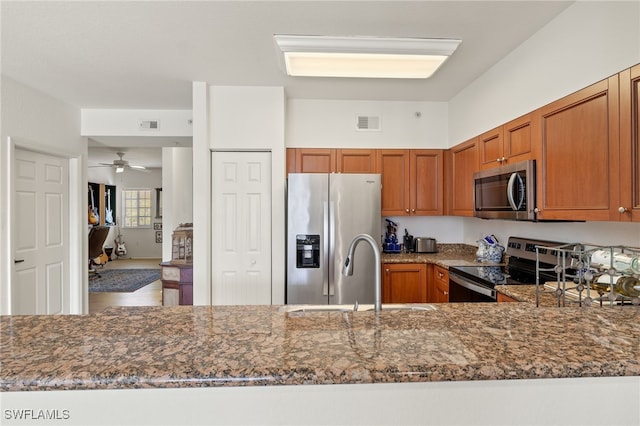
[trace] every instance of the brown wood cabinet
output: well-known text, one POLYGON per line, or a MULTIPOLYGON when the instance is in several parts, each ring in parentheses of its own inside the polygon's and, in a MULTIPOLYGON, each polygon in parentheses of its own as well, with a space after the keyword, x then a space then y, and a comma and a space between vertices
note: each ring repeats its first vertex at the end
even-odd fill
POLYGON ((444 210, 443 206, 444 180, 444 151, 439 149, 417 150, 385 150, 378 150, 378 163, 380 172, 382 176, 382 216, 432 215, 442 215, 444 210))
POLYGON ((540 135, 541 149, 537 183, 537 201, 536 205, 539 220, 617 220, 620 194, 619 187, 619 113, 618 76, 616 75, 552 103, 540 109, 540 135))
POLYGON ((535 139, 532 138, 532 126, 535 126, 536 121, 531 119, 536 114, 527 114, 498 127, 479 136, 478 140, 480 169, 487 169, 530 159, 534 159, 537 151, 535 144, 535 139))
POLYGON ((410 150, 410 179, 409 183, 410 215, 442 215, 444 211, 443 204, 444 182, 444 151, 437 149, 430 149, 426 150, 410 150))
POLYGON ((427 265, 420 263, 386 263, 382 265, 383 269, 382 298, 383 303, 427 303, 427 265))
POLYGON ((448 270, 438 265, 433 265, 433 275, 431 288, 432 292, 430 296, 430 302, 435 303, 449 303, 449 275, 448 270))
POLYGON ((511 302, 517 302, 519 301, 509 296, 499 292, 497 292, 497 301, 498 303, 511 302))
POLYGON ((474 216, 473 195, 473 175, 479 168, 478 136, 454 147, 447 151, 447 170, 445 182, 447 189, 447 213, 454 216, 474 216))
POLYGON ((401 216, 410 214, 409 186, 410 178, 410 154, 409 150, 403 149, 396 150, 388 149, 378 150, 378 161, 377 161, 382 182, 381 205, 382 216, 401 216))
POLYGON ((376 154, 376 149, 347 149, 325 148, 287 148, 287 173, 377 173, 376 154))
POLYGON ((330 173, 336 171, 336 150, 329 148, 294 148, 293 150, 295 160, 293 165, 294 169, 288 172, 297 173, 330 173))
POLYGON ((633 221, 640 222, 640 64, 620 73, 620 166, 620 205, 618 211, 618 219, 622 221, 633 221))
POLYGON ((377 150, 373 149, 337 149, 336 152, 337 161, 336 172, 341 173, 378 173, 377 160, 377 150))

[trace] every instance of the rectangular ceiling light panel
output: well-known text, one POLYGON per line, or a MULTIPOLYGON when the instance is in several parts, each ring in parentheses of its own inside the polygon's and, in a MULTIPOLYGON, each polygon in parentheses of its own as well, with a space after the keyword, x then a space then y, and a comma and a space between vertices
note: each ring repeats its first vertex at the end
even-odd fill
POLYGON ((275 40, 282 54, 287 74, 294 76, 333 77, 388 78, 429 78, 457 47, 461 40, 441 39, 397 39, 365 37, 285 36, 275 35, 275 40))

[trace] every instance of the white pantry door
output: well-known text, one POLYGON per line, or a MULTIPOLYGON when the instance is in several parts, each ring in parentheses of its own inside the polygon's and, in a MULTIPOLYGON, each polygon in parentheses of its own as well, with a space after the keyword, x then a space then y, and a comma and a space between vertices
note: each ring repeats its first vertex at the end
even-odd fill
POLYGON ((14 273, 11 285, 12 299, 12 314, 59 314, 68 311, 69 294, 68 237, 69 230, 68 163, 66 159, 19 149, 15 149, 14 179, 15 195, 13 206, 14 228, 14 273))
POLYGON ((271 304, 271 152, 212 152, 212 305, 271 304))

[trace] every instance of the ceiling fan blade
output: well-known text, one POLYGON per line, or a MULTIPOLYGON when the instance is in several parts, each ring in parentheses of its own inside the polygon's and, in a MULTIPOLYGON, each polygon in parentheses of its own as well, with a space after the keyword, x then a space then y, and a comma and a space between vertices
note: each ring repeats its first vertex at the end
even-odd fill
POLYGON ((145 166, 133 165, 129 165, 130 168, 135 169, 142 170, 146 170, 146 167, 145 166))
POLYGON ((113 164, 111 163, 97 163, 104 166, 113 166, 113 164))

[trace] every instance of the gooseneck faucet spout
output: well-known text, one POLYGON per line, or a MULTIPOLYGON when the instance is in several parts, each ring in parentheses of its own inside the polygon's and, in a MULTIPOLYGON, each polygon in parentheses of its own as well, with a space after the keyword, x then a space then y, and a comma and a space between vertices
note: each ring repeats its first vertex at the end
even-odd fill
POLYGON ((355 236, 351 242, 348 250, 348 254, 344 264, 343 273, 344 276, 353 276, 353 259, 356 246, 358 245, 360 241, 365 241, 370 245, 374 253, 375 259, 375 296, 374 303, 375 311, 379 311, 382 309, 381 294, 381 275, 380 271, 381 265, 381 259, 380 250, 376 241, 369 234, 360 234, 355 236))

